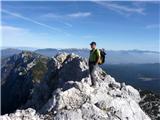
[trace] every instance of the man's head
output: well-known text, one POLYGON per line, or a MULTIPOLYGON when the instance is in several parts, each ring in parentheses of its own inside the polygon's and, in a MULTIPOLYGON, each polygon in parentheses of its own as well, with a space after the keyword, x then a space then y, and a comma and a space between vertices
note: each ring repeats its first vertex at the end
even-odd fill
POLYGON ((96 47, 96 42, 91 42, 90 45, 92 49, 95 49, 96 47))

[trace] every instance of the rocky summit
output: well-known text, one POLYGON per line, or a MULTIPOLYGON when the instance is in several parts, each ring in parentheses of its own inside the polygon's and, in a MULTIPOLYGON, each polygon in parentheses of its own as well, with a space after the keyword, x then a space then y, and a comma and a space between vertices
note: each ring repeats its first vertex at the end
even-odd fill
POLYGON ((151 120, 146 113, 140 108, 139 103, 141 99, 139 92, 131 86, 124 83, 119 83, 115 81, 115 79, 106 73, 100 68, 97 68, 96 73, 97 83, 95 87, 91 87, 91 81, 88 68, 88 64, 87 60, 74 54, 60 53, 55 56, 51 58, 47 58, 39 55, 28 52, 24 52, 17 55, 11 57, 15 60, 8 59, 3 63, 2 70, 7 73, 3 75, 2 94, 4 98, 2 102, 3 106, 2 111, 4 110, 4 115, 0 116, 0 120, 151 120), (8 96, 11 100, 4 101, 8 96), (11 108, 14 106, 14 109, 11 108))

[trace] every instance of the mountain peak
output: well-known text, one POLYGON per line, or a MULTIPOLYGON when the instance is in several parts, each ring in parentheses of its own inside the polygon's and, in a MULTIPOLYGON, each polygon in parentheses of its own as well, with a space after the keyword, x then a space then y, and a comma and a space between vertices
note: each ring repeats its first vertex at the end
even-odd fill
MULTIPOLYGON (((14 113, 8 115, 0 116, 0 119, 6 120, 9 118, 13 120, 19 119, 26 120, 29 118, 26 116, 32 114, 32 119, 42 119, 69 120, 112 120, 119 120, 117 119, 126 120, 134 120, 132 119, 141 120, 151 120, 141 109, 138 103, 139 103, 141 99, 138 91, 131 86, 123 84, 116 82, 114 78, 107 74, 99 67, 96 71, 97 87, 91 87, 91 80, 89 72, 87 60, 75 54, 59 53, 55 57, 49 58, 44 62, 44 61, 39 64, 40 59, 37 58, 34 62, 35 65, 30 68, 27 72, 27 74, 24 74, 20 77, 16 76, 10 80, 8 78, 1 88, 4 90, 8 90, 7 94, 11 96, 16 96, 12 100, 16 101, 14 102, 7 102, 7 104, 13 104, 18 101, 22 104, 14 108, 22 110, 18 110, 14 113), (18 86, 11 89, 9 85, 16 78, 16 82, 11 84, 13 86, 18 86), (34 77, 35 71, 42 77, 34 77), (34 79, 40 79, 39 82, 34 82, 33 83, 34 79), (25 101, 21 101, 15 98, 23 98, 25 101), (45 67, 39 67, 40 66, 35 67, 37 64, 45 67), (26 115, 22 113, 28 112, 29 113, 26 115), (43 68, 44 72, 40 72, 43 68), (24 88, 19 87, 23 85, 24 88), (28 78, 23 80, 22 78, 28 78), (31 84, 26 84, 29 82, 31 84), (15 91, 16 93, 12 92, 15 91)), ((12 70, 16 71, 18 66, 13 66, 12 70)), ((27 54, 28 56, 28 52, 23 52, 22 57, 27 54)), ((6 66, 9 64, 7 62, 6 66)), ((33 60, 29 61, 32 62, 33 60)))

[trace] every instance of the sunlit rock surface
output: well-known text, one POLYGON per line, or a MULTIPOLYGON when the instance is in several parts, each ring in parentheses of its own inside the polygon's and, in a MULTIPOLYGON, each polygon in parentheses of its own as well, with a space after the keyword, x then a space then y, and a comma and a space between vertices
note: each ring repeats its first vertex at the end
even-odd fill
MULTIPOLYGON (((112 77, 104 72, 100 67, 96 71, 95 76, 97 79, 96 83, 97 83, 95 87, 91 87, 91 81, 88 68, 87 60, 78 56, 74 54, 61 53, 48 60, 45 75, 43 79, 37 84, 33 84, 33 87, 29 90, 33 91, 28 95, 27 101, 18 108, 23 110, 18 110, 14 113, 2 115, 0 119, 5 120, 39 120, 43 119, 54 120, 151 120, 142 110, 139 105, 141 99, 138 91, 131 86, 119 83, 112 77)), ((28 70, 32 70, 32 68, 37 64, 33 61, 26 65, 28 70)), ((25 58, 25 55, 21 56, 25 58)))

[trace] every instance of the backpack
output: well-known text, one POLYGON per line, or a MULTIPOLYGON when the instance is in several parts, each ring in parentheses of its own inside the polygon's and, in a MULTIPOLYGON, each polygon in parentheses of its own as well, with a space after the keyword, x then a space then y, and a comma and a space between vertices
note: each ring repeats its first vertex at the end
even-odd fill
POLYGON ((101 57, 100 59, 101 59, 99 63, 100 66, 102 64, 105 63, 105 57, 106 53, 104 49, 99 49, 101 57))

